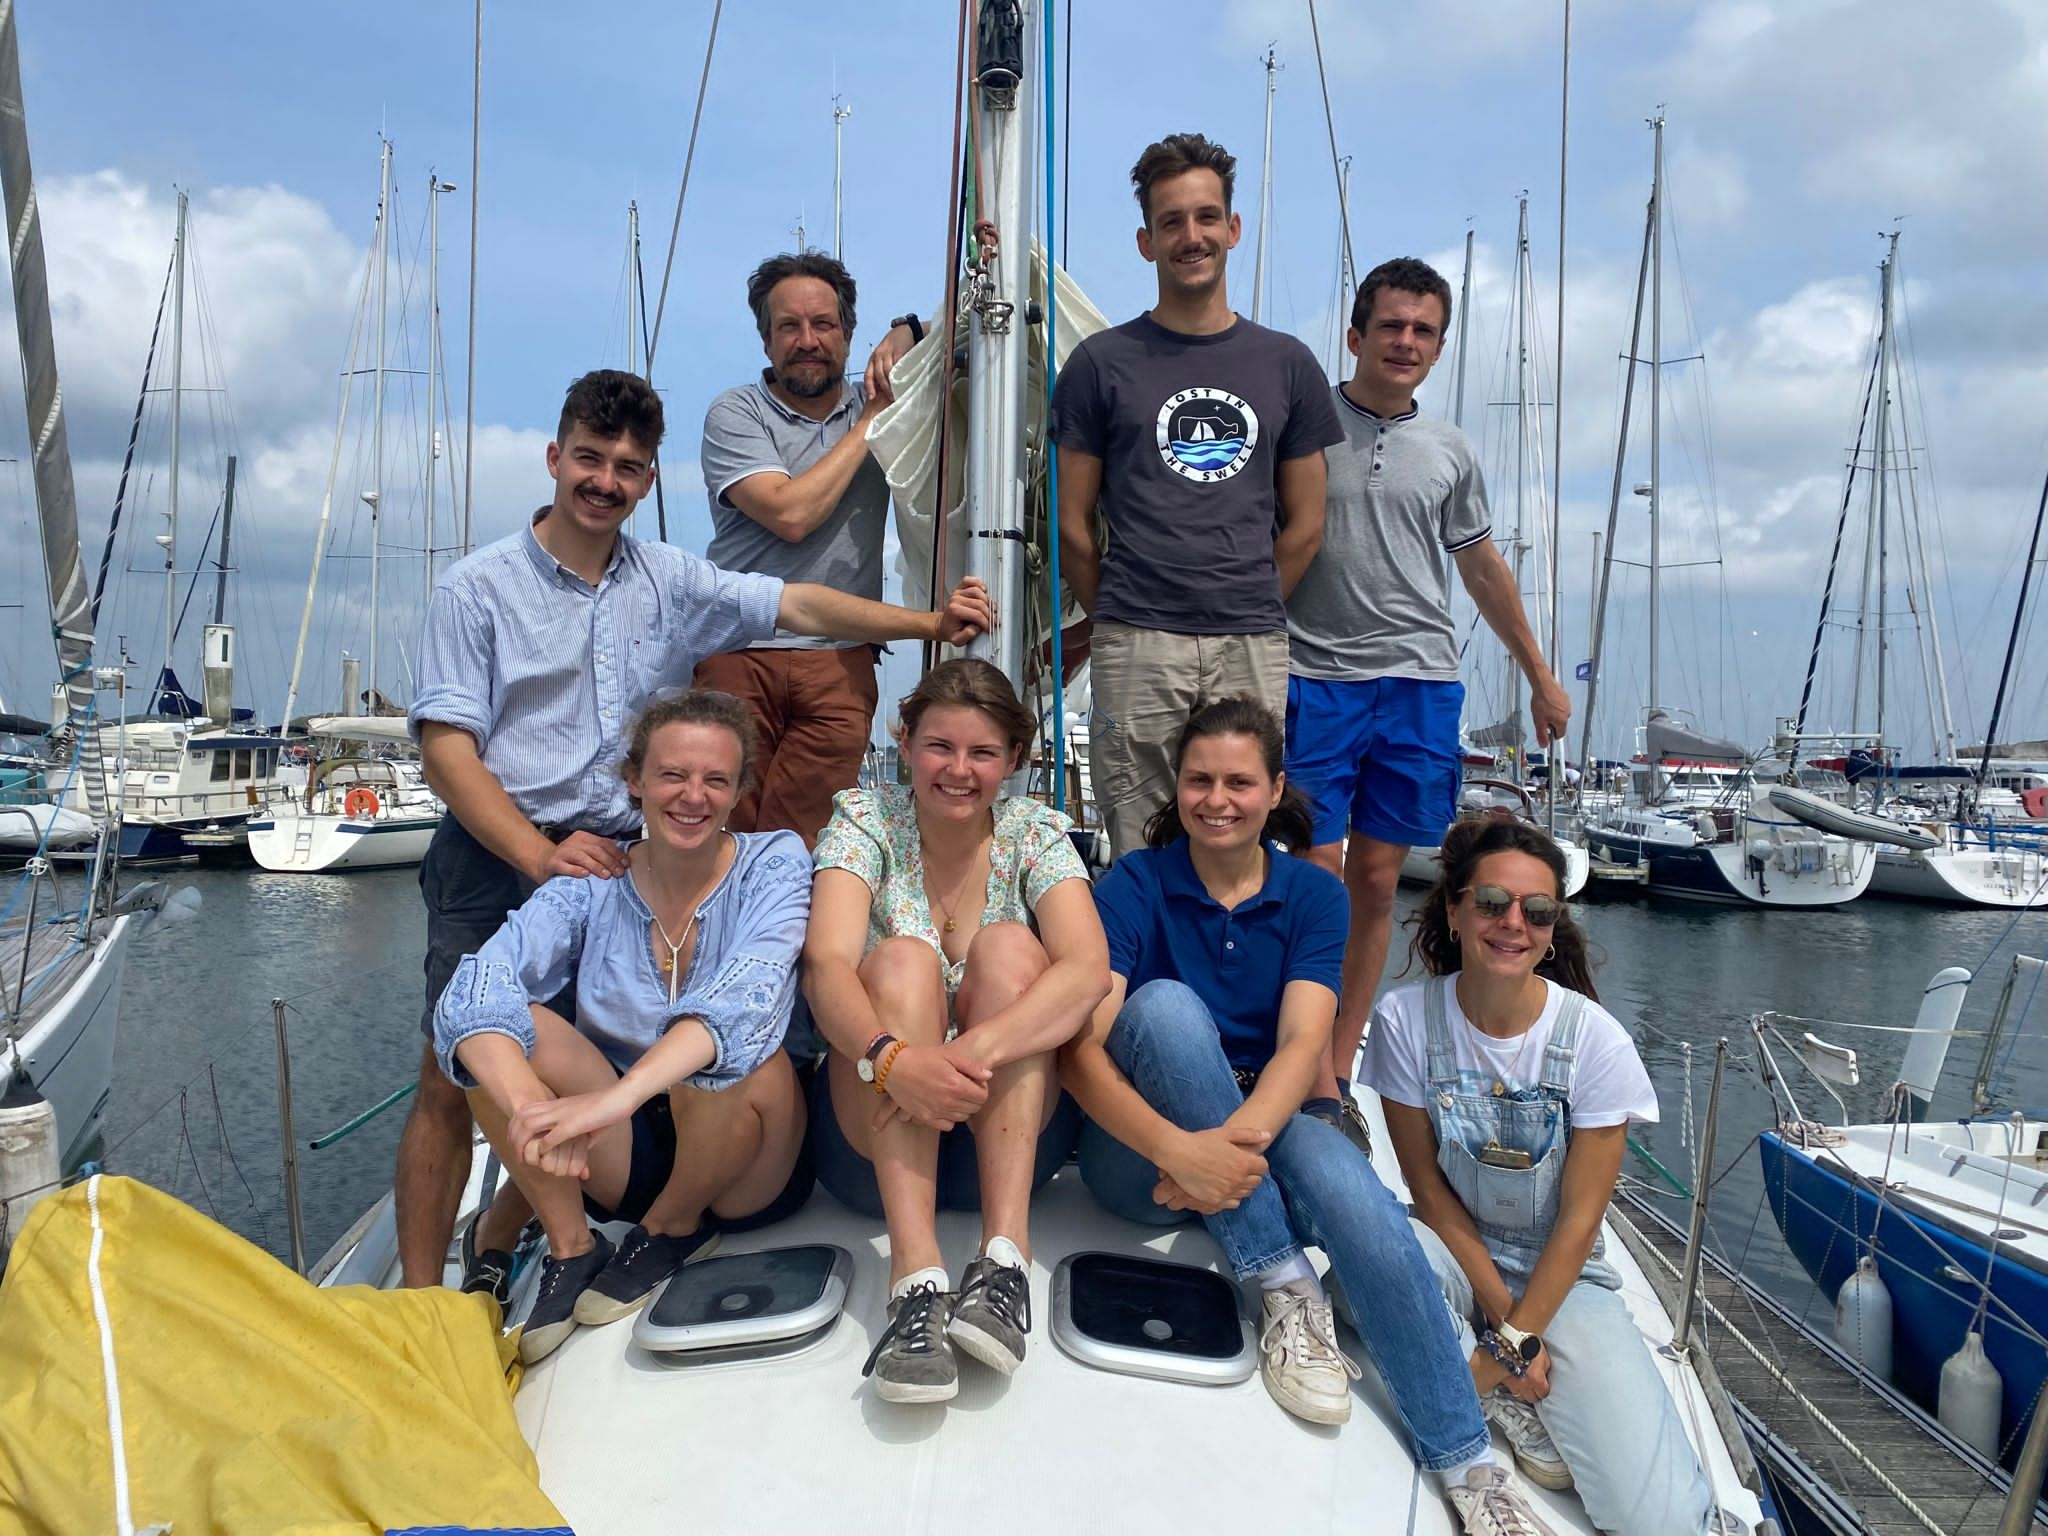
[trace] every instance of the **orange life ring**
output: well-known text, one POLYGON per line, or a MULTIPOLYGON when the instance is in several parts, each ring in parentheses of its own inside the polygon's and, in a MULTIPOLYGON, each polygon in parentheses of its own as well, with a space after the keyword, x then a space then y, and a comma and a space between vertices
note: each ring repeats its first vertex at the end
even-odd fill
POLYGON ((352 817, 375 817, 381 805, 375 791, 365 786, 357 786, 348 792, 344 801, 345 813, 352 817))
POLYGON ((2048 786, 2027 789, 2021 796, 2021 802, 2026 815, 2032 819, 2048 818, 2048 786))

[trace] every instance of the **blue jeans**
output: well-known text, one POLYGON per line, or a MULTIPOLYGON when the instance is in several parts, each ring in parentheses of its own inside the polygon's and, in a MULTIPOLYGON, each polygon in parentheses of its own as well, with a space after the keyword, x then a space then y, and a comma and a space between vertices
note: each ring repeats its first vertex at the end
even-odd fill
MULTIPOLYGON (((1313 1245, 1324 1250, 1356 1316, 1361 1335, 1410 1437, 1416 1462, 1437 1472, 1475 1459, 1491 1442, 1465 1358, 1460 1352, 1436 1280, 1403 1208, 1341 1131, 1298 1113, 1265 1151, 1270 1174, 1238 1209, 1201 1217, 1241 1280, 1313 1245)), ((1221 1126, 1243 1103, 1212 1016, 1197 994, 1177 981, 1155 980, 1129 995, 1107 1040, 1108 1053, 1139 1093, 1161 1116, 1188 1131, 1221 1126)), ((1175 1225, 1193 1218, 1154 1203, 1157 1168, 1090 1122, 1083 1129, 1079 1150, 1080 1174, 1100 1203, 1114 1214, 1152 1225, 1175 1225)))

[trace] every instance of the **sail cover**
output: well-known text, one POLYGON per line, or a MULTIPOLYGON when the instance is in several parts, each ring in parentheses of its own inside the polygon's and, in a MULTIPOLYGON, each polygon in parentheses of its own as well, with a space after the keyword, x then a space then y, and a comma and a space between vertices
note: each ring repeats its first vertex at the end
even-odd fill
POLYGON ((1645 734, 1647 754, 1652 764, 1674 759, 1698 763, 1743 766, 1750 756, 1741 746, 1733 742, 1705 736, 1677 726, 1664 710, 1652 709, 1647 716, 1645 734))
MULTIPOLYGON (((898 362, 892 378, 897 398, 871 424, 868 447, 883 469, 894 497, 904 604, 915 609, 930 606, 940 402, 944 373, 945 326, 934 323, 920 342, 898 362)), ((1046 568, 1045 550, 1052 531, 1039 490, 1045 482, 1046 424, 1044 325, 1030 326, 1029 375, 1026 386, 1026 444, 1032 493, 1026 500, 1035 574, 1046 568)), ((947 455, 947 571, 941 578, 948 589, 964 576, 968 537, 965 489, 968 370, 959 366, 954 372, 947 455)), ((1062 269, 1052 267, 1057 306, 1054 326, 1057 363, 1063 367, 1082 340, 1110 324, 1062 269)), ((1042 245, 1033 241, 1032 304, 1044 312, 1048 259, 1042 245)), ((969 326, 968 296, 963 288, 957 330, 963 345, 969 326)))
POLYGON ((10 0, 0 0, 0 180, 4 186, 14 305, 51 615, 60 675, 67 690, 70 718, 82 720, 92 701, 91 661, 93 640, 90 595, 80 551, 72 470, 52 335, 46 268, 23 107, 15 8, 10 0))

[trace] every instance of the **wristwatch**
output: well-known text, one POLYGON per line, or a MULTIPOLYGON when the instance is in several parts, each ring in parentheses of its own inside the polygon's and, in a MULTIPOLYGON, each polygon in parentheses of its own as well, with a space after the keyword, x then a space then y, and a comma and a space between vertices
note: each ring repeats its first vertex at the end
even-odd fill
POLYGON ((1525 1364, 1533 1364, 1543 1349, 1543 1341, 1538 1334, 1520 1329, 1508 1322, 1504 1321, 1495 1329, 1499 1336, 1520 1358, 1525 1364))
POLYGON ((871 1086, 875 1083, 877 1061, 890 1044, 894 1043, 897 1038, 885 1031, 876 1035, 870 1043, 866 1052, 854 1065, 859 1080, 871 1086))

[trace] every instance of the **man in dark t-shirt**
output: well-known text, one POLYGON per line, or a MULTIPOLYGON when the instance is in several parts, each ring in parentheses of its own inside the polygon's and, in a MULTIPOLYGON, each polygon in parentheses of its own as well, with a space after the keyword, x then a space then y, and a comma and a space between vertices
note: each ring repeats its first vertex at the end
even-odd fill
POLYGON ((1323 449, 1345 438, 1319 365, 1303 343, 1236 316, 1226 298, 1225 267, 1242 227, 1230 208, 1235 158, 1199 135, 1172 135, 1146 149, 1131 176, 1145 222, 1136 234, 1139 253, 1156 267, 1159 300, 1151 312, 1085 340, 1058 375, 1051 425, 1059 456, 1059 532, 1064 575, 1093 618, 1090 762, 1094 793, 1118 856, 1142 844, 1145 823, 1173 793, 1171 745, 1197 702, 1233 694, 1255 696, 1280 716, 1285 707, 1288 657, 1285 600, 1321 545, 1326 475, 1323 449), (1096 539, 1098 509, 1106 532, 1106 550, 1096 539))

